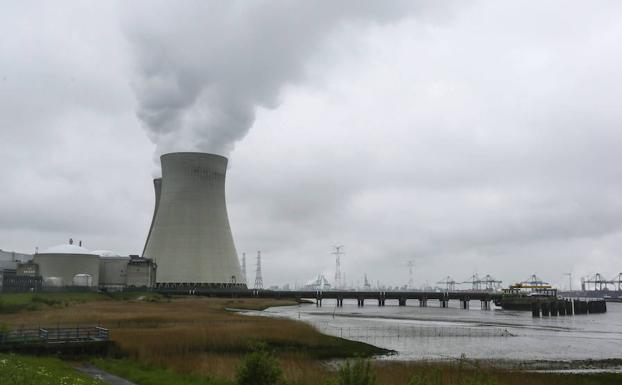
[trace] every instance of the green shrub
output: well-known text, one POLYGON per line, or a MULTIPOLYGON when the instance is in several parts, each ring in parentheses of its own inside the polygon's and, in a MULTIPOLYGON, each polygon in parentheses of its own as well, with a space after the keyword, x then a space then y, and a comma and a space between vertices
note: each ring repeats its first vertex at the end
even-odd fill
POLYGON ((283 382, 282 381, 283 376, 277 360, 264 348, 258 348, 257 350, 247 355, 243 360, 241 364, 236 371, 236 381, 238 385, 276 385, 283 382))
POLYGON ((376 379, 372 372, 370 363, 368 360, 358 359, 354 362, 348 361, 340 368, 336 379, 332 381, 329 381, 329 385, 376 385, 376 379))

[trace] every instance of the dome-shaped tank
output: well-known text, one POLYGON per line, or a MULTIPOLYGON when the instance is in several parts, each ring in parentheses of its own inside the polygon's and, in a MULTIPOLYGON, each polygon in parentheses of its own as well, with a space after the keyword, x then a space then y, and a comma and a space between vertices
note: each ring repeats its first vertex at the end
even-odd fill
POLYGON ((43 279, 44 285, 57 286, 57 285, 68 286, 72 286, 74 282, 74 276, 81 274, 86 274, 91 276, 89 287, 97 287, 99 279, 99 256, 92 253, 84 247, 71 244, 64 244, 49 248, 44 251, 33 256, 33 262, 39 265, 39 272, 43 279))

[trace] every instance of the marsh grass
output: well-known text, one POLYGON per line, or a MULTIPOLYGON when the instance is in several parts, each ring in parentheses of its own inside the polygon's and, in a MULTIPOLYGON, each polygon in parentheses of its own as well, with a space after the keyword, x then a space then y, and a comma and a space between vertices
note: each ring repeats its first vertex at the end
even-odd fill
MULTIPOLYGON (((111 337, 119 346, 126 358, 96 360, 97 365, 142 385, 224 385, 233 383, 235 371, 246 354, 252 351, 257 342, 262 342, 275 354, 287 383, 294 385, 324 385, 336 376, 335 365, 328 365, 317 358, 368 356, 385 352, 372 346, 321 334, 310 325, 292 320, 242 315, 224 310, 228 308, 249 309, 263 309, 270 306, 293 305, 294 301, 262 299, 160 298, 150 301, 143 295, 121 298, 97 297, 92 302, 79 293, 65 306, 41 304, 39 310, 0 315, 0 322, 12 327, 24 325, 99 324, 111 328, 111 337)), ((587 385, 622 384, 622 376, 617 374, 579 375, 571 376, 478 368, 465 361, 459 364, 381 362, 372 362, 371 369, 378 385, 488 385, 496 384, 511 385, 587 385)))

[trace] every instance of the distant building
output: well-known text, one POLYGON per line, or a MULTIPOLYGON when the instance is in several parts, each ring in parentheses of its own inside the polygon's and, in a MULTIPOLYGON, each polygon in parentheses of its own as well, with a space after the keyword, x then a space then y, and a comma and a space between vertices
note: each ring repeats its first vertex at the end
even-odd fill
POLYGON ((0 249, 0 262, 4 261, 17 262, 25 262, 32 259, 33 255, 24 253, 21 253, 13 251, 8 251, 0 249))
POLYGON ((122 290, 127 287, 144 288, 153 287, 155 283, 157 266, 150 258, 142 258, 137 255, 129 256, 121 256, 111 251, 101 250, 92 252, 70 240, 69 244, 58 245, 36 254, 30 259, 25 258, 26 254, 4 252, 3 256, 9 260, 0 260, 0 292, 35 291, 50 289, 74 288, 96 290, 122 290))
POLYGON ((16 270, 4 269, 0 271, 0 292, 17 292, 40 291, 42 287, 42 280, 40 276, 21 276, 17 275, 16 270))
POLYGON ((105 250, 99 250, 92 253, 99 255, 99 287, 108 290, 122 290, 127 284, 127 276, 128 264, 130 260, 129 256, 121 256, 111 251, 105 250))
POLYGON ((304 289, 307 290, 330 290, 331 286, 329 282, 323 274, 318 274, 315 278, 309 281, 304 285, 304 289))
POLYGON ((156 274, 157 266, 152 259, 139 257, 138 255, 131 255, 128 263, 126 287, 152 287, 156 281, 156 274))

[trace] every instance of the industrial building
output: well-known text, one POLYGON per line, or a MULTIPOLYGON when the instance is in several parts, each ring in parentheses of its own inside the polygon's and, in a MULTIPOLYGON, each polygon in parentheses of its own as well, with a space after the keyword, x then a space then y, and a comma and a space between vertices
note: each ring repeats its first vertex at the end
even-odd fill
POLYGON ((155 286, 194 287, 246 287, 235 248, 229 222, 225 198, 225 179, 227 168, 227 158, 217 155, 204 153, 180 152, 161 155, 162 177, 154 180, 155 200, 154 214, 142 256, 154 260, 158 267, 155 286))
POLYGON ((6 292, 17 291, 61 290, 69 288, 87 290, 107 290, 112 291, 123 290, 128 287, 139 288, 148 288, 154 286, 157 266, 152 260, 140 257, 138 255, 122 256, 107 250, 90 251, 80 245, 75 245, 71 239, 68 244, 64 244, 52 247, 33 255, 23 255, 32 259, 25 260, 4 261, 0 269, 0 291, 6 292))
POLYGON ((142 256, 122 256, 107 250, 88 251, 80 241, 77 245, 70 239, 68 244, 58 245, 32 255, 0 251, 0 290, 50 290, 66 288, 79 288, 91 290, 122 290, 128 287, 218 287, 235 287, 246 288, 246 281, 242 274, 229 223, 225 197, 225 180, 228 161, 225 157, 213 154, 190 152, 180 152, 161 155, 162 177, 154 179, 155 203, 154 212, 142 256))

